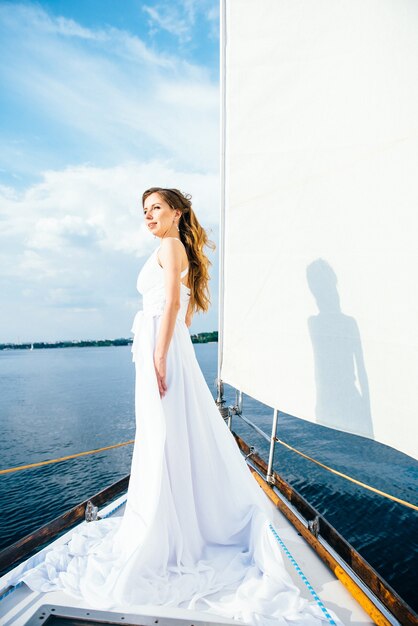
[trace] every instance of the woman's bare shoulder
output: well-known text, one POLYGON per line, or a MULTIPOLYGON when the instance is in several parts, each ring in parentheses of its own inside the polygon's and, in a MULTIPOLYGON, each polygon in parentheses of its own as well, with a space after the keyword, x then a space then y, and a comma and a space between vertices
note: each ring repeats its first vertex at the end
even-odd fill
POLYGON ((166 237, 162 239, 161 244, 159 249, 160 253, 159 257, 164 263, 164 260, 176 259, 181 261, 185 257, 187 261, 187 256, 184 245, 181 240, 174 237, 166 237), (174 241, 180 242, 181 245, 177 245, 179 244, 174 241))
POLYGON ((180 249, 182 248, 185 249, 185 247, 183 243, 180 238, 174 237, 163 237, 161 241, 161 246, 166 246, 168 245, 172 247, 177 247, 179 243, 181 244, 180 249), (174 242, 178 242, 178 243, 174 243, 174 242))

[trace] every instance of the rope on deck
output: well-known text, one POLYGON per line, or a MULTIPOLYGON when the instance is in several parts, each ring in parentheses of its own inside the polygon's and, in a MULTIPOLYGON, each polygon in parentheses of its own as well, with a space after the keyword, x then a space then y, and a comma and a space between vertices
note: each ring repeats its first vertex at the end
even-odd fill
POLYGON ((325 615, 332 626, 337 626, 336 621, 332 618, 327 609, 317 594, 307 578, 304 574, 302 570, 278 534, 272 523, 269 523, 269 527, 274 536, 281 547, 291 562, 314 598, 318 605, 325 615))

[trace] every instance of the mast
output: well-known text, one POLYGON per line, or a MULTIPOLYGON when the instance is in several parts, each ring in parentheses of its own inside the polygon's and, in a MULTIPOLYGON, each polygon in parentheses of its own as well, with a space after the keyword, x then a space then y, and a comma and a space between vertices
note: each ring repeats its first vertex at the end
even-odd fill
POLYGON ((217 378, 217 404, 222 414, 223 411, 223 388, 221 376, 223 356, 224 316, 224 286, 225 264, 225 183, 226 178, 225 174, 226 126, 226 0, 219 0, 220 12, 220 121, 220 217, 219 222, 220 226, 219 235, 219 276, 218 317, 218 355, 217 378))

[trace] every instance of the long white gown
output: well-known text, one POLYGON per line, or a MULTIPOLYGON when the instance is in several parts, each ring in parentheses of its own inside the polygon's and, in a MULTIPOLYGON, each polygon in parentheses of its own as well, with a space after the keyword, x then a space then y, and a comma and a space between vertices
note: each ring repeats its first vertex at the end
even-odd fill
MULTIPOLYGON (((29 568, 23 564, 8 581, 11 585, 23 580, 32 590, 44 591, 63 590, 83 600, 92 608, 134 611, 147 604, 187 608, 235 619, 240 623, 261 626, 318 626, 330 623, 319 606, 302 598, 285 568, 279 545, 271 530, 267 497, 252 476, 231 432, 220 415, 197 361, 185 318, 190 294, 186 286, 181 283, 181 304, 167 356, 167 395, 160 397, 153 361, 153 354, 165 302, 164 275, 157 259, 157 247, 144 264, 138 276, 137 287, 143 298, 143 309, 136 314, 132 329, 134 336, 132 350, 136 371, 135 409, 136 433, 126 507, 123 515, 82 524, 68 543, 51 549, 34 560, 29 568)), ((342 623, 330 612, 337 624, 342 623)))

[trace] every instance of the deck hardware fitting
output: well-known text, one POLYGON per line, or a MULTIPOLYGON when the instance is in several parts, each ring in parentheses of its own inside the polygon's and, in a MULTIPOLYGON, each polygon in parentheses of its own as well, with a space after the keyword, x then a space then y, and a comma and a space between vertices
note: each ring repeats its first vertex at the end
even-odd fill
POLYGON ((255 446, 250 446, 249 449, 250 451, 246 454, 244 458, 245 460, 255 453, 257 453, 255 446))
POLYGON ((316 537, 318 537, 319 531, 320 530, 319 517, 315 516, 316 517, 312 520, 308 520, 308 528, 311 533, 316 537))
POLYGON ((217 391, 217 396, 216 401, 215 401, 219 411, 223 418, 226 419, 228 415, 228 407, 223 406, 226 402, 223 396, 224 392, 224 388, 222 380, 219 377, 216 381, 217 391))
POLYGON ((90 499, 89 501, 88 499, 85 510, 85 520, 88 522, 92 521, 96 521, 98 518, 98 507, 93 505, 93 504, 90 499))

